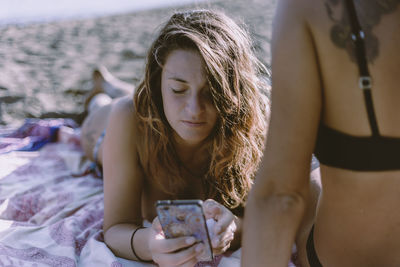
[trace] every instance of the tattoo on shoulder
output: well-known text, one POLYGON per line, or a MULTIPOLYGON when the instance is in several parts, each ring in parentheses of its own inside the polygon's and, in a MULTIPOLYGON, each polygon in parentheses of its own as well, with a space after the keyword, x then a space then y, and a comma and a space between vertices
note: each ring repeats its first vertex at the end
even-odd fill
MULTIPOLYGON (((379 55, 379 41, 373 32, 373 28, 379 24, 383 16, 394 12, 400 2, 400 0, 377 0, 371 1, 353 0, 356 7, 357 15, 365 35, 366 50, 368 62, 373 62, 379 55)), ((325 0, 325 5, 328 16, 333 23, 330 32, 331 41, 338 47, 346 50, 353 62, 356 62, 355 54, 353 44, 351 37, 351 30, 346 6, 345 5, 345 0, 325 0)))

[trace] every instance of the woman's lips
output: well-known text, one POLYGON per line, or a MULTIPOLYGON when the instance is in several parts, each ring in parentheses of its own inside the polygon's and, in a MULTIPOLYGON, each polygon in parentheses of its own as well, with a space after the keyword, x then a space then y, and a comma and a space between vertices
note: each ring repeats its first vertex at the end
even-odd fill
POLYGON ((183 123, 191 127, 198 127, 202 126, 206 124, 206 122, 196 121, 185 121, 184 119, 183 123))

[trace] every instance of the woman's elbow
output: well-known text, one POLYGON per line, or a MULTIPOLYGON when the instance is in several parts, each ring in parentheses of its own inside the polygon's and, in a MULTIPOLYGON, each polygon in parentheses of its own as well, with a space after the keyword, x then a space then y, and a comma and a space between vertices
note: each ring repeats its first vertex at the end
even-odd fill
POLYGON ((255 189, 249 196, 249 204, 257 206, 262 210, 269 210, 283 215, 288 214, 292 215, 298 213, 303 214, 306 208, 307 204, 306 197, 299 193, 295 192, 272 192, 274 191, 265 192, 255 189))
POLYGON ((106 228, 103 227, 104 243, 108 246, 110 246, 111 231, 109 231, 110 229, 110 227, 106 229, 106 228))
POLYGON ((116 241, 118 241, 118 227, 113 227, 113 225, 111 225, 106 228, 104 226, 103 228, 104 242, 112 251, 116 244, 117 246, 116 241))
POLYGON ((277 211, 284 213, 290 213, 288 214, 300 212, 303 213, 305 209, 306 205, 306 201, 304 197, 300 194, 295 192, 284 192, 280 193, 272 194, 271 199, 272 204, 276 207, 277 211))

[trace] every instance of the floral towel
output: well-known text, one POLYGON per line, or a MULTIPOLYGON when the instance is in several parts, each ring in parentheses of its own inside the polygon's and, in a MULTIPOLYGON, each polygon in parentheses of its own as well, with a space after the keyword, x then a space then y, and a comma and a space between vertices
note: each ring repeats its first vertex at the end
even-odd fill
POLYGON ((0 136, 7 136, 23 142, 24 146, 19 146, 18 142, 14 142, 11 149, 9 139, 0 139, 0 147, 8 145, 7 153, 0 154, 0 266, 110 266, 114 267, 123 266, 153 266, 132 261, 128 261, 116 258, 104 242, 102 230, 103 218, 103 181, 90 174, 77 177, 73 174, 83 168, 90 162, 84 157, 78 141, 72 139, 59 143, 50 130, 51 127, 65 127, 66 123, 55 120, 43 121, 31 122, 14 131, 0 129, 0 136), (40 139, 47 143, 39 151, 15 151, 40 139))
POLYGON ((65 126, 73 128, 77 128, 77 124, 73 120, 69 119, 47 119, 43 120, 35 119, 26 119, 24 124, 17 129, 13 130, 4 128, 0 130, 0 154, 5 153, 16 150, 21 151, 35 151, 39 149, 49 142, 53 142, 57 141, 57 137, 60 127, 65 126))

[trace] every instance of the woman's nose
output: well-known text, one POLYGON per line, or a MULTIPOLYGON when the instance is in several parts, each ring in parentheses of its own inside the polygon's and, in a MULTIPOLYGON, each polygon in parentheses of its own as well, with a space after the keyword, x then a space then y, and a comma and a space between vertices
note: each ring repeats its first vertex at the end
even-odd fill
POLYGON ((201 96, 196 94, 197 95, 191 95, 189 98, 186 106, 188 111, 191 115, 197 115, 204 111, 205 105, 204 106, 204 101, 201 96))

